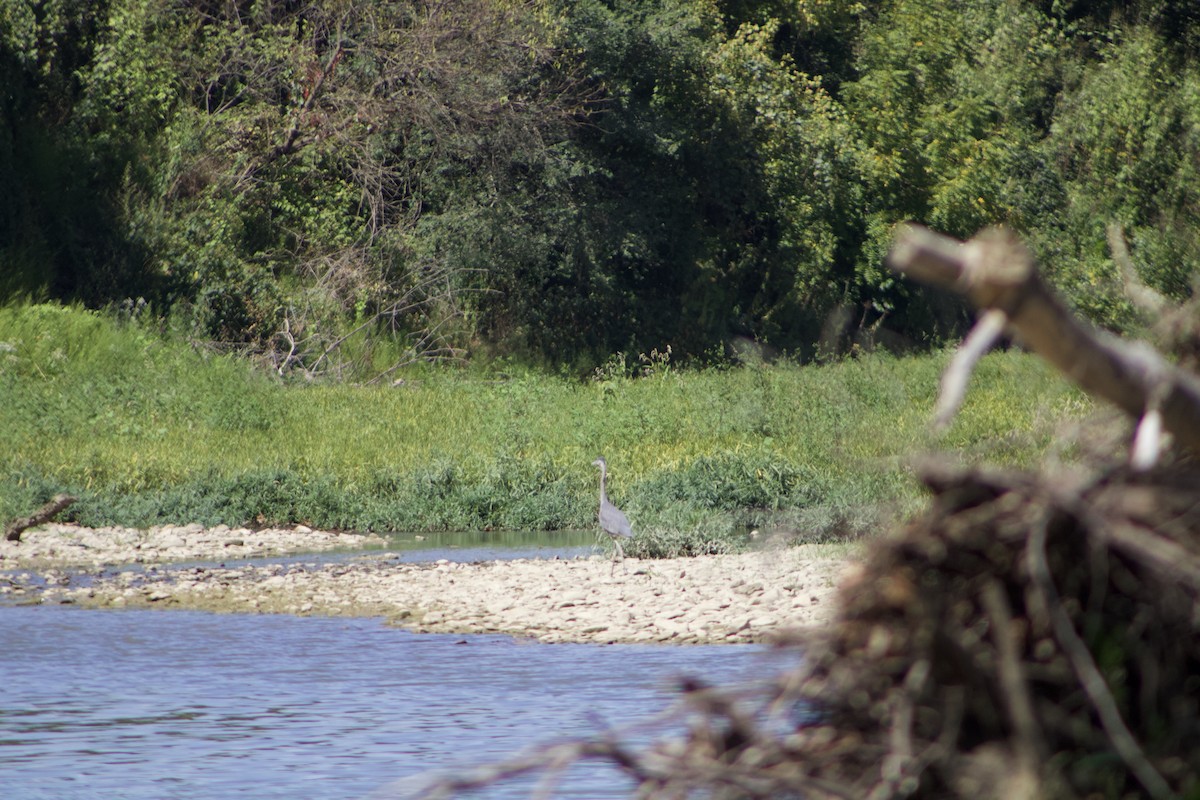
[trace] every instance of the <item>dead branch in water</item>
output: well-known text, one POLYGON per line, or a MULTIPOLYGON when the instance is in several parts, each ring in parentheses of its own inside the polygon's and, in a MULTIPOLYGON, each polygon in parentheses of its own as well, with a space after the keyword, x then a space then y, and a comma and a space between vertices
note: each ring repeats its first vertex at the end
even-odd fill
POLYGON ((46 523, 67 507, 76 502, 76 498, 67 494, 59 494, 31 516, 13 520, 7 527, 5 533, 5 540, 19 542, 22 534, 26 529, 46 523))

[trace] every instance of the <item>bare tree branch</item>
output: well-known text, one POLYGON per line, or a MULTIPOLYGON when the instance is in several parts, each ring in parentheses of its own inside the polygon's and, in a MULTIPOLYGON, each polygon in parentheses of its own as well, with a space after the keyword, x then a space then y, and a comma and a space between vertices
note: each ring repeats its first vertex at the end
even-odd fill
POLYGON ((978 362, 994 345, 1003 332, 1008 320, 1005 313, 997 309, 989 309, 983 313, 956 353, 943 375, 934 422, 935 429, 945 428, 953 419, 964 399, 969 378, 978 362))
POLYGON ((5 540, 19 542, 22 534, 25 530, 48 522, 64 509, 76 502, 76 498, 68 494, 58 494, 36 512, 28 517, 14 519, 5 529, 5 540))
POLYGON ((1004 588, 998 579, 992 578, 985 583, 980 598, 991 624, 991 632, 999 659, 997 670, 999 682, 1003 689, 1009 717, 1016 732, 1015 742, 1017 759, 1022 770, 1034 776, 1047 751, 1036 715, 1027 677, 1021 663, 1011 607, 1004 593, 1004 588))
POLYGON ((1011 232, 999 229, 987 230, 965 244, 914 225, 899 230, 889 260, 893 268, 923 282, 962 293, 979 309, 994 309, 1004 313, 1015 336, 1088 392, 1108 401, 1138 420, 1155 406, 1154 399, 1161 395, 1162 424, 1183 447, 1200 454, 1200 379, 1171 365, 1146 344, 1125 342, 1076 319, 1038 276, 1030 253, 1011 232))
POLYGON ((1129 252, 1122 226, 1117 222, 1113 221, 1106 226, 1106 235, 1111 253, 1121 272, 1124 291, 1137 308, 1148 315, 1158 316, 1168 309, 1170 305, 1167 299, 1159 293, 1143 283, 1138 275, 1129 252))

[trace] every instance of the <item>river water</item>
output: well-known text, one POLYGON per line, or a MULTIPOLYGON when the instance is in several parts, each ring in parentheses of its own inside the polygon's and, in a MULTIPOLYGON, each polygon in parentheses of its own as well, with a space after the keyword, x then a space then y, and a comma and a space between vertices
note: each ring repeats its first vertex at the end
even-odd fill
MULTIPOLYGON (((63 606, 0 607, 0 798, 7 800, 147 800, 245 798, 376 800, 412 796, 436 771, 456 772, 510 756, 526 747, 593 735, 653 716, 671 704, 679 676, 696 674, 713 683, 740 683, 778 672, 792 656, 753 646, 642 646, 540 645, 507 637, 412 634, 375 620, 208 614, 178 611, 92 611, 63 606)), ((575 766, 553 792, 553 797, 625 797, 632 786, 617 770, 602 763, 575 766)), ((535 783, 527 779, 494 785, 469 797, 528 798, 535 783)))

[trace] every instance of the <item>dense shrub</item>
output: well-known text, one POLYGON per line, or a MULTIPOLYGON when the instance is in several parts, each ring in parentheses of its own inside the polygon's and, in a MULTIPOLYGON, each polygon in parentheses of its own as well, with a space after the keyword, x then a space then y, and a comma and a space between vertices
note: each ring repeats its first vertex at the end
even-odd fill
POLYGON ((385 380, 398 364, 486 354, 586 371, 618 351, 642 353, 671 344, 678 359, 712 359, 743 342, 810 358, 881 344, 903 349, 940 342, 969 322, 963 306, 899 283, 882 265, 894 223, 912 219, 964 238, 989 223, 1009 224, 1027 234, 1053 279, 1076 307, 1110 328, 1135 325, 1105 240, 1109 223, 1120 223, 1143 281, 1175 298, 1189 294, 1196 267, 1200 23, 1187 4, 1164 0, 1098 4, 1014 2, 714 2, 710 0, 460 0, 434 7, 411 3, 179 4, 172 0, 14 1, 0 15, 0 294, 124 306, 170 318, 195 338, 258 353, 278 372, 385 380))

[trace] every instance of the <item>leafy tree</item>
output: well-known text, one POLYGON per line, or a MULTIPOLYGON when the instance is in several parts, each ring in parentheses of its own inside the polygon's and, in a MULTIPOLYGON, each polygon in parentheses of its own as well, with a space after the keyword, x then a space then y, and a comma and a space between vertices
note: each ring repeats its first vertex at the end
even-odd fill
POLYGON ((464 217, 463 196, 491 207, 521 160, 534 160, 561 135, 552 132, 582 112, 567 78, 557 76, 533 6, 475 0, 445 5, 335 2, 195 8, 183 29, 192 35, 178 62, 179 105, 157 144, 164 165, 148 184, 133 188, 131 224, 210 336, 266 347, 281 370, 297 366, 312 370, 329 366, 351 333, 398 331, 419 354, 446 354, 448 322, 467 308, 457 295, 473 286, 424 231, 440 216, 464 217))
POLYGON ((120 211, 109 188, 120 179, 131 152, 132 141, 119 130, 111 136, 90 127, 78 109, 86 91, 83 83, 106 25, 108 3, 70 0, 48 3, 16 0, 0 5, 0 184, 6 187, 0 198, 0 291, 19 295, 48 296, 102 303, 115 291, 130 292, 148 280, 136 258, 131 258, 115 223, 120 211))
POLYGON ((1053 127, 1054 146, 1069 192, 1068 214, 1077 242, 1077 258, 1059 264, 1055 276, 1081 308, 1099 321, 1117 327, 1128 323, 1132 312, 1105 244, 1104 228, 1108 221, 1120 222, 1131 234, 1134 258, 1146 282, 1171 296, 1182 297, 1188 292, 1191 276, 1198 274, 1196 223, 1200 204, 1196 156, 1200 153, 1195 100, 1200 71, 1174 54, 1159 35, 1146 27, 1123 28, 1099 49, 1099 55, 1063 99, 1053 127))
POLYGON ((864 169, 868 240, 859 266, 867 282, 883 290, 875 304, 898 311, 897 326, 910 333, 953 330, 962 312, 954 306, 938 308, 938 300, 925 293, 913 296, 907 286, 893 285, 882 272, 882 261, 896 222, 913 219, 964 239, 986 225, 1002 223, 1025 229, 1049 211, 1044 204, 1060 194, 1054 173, 1042 150, 1043 122, 1052 111, 1058 32, 1032 5, 996 0, 968 4, 949 14, 941 4, 907 0, 884 5, 865 27, 856 64, 860 76, 844 87, 845 104, 867 150, 864 169))
POLYGON ((831 308, 860 294, 852 269, 862 235, 860 153, 844 111, 825 91, 820 80, 798 71, 790 55, 773 56, 781 21, 771 20, 765 24, 744 23, 734 35, 722 41, 713 55, 714 97, 739 124, 740 134, 752 144, 755 180, 761 192, 752 213, 772 222, 772 236, 745 249, 754 253, 749 260, 740 253, 728 259, 743 283, 758 282, 753 295, 756 314, 762 321, 762 338, 796 349, 814 342, 831 308))
POLYGON ((677 358, 706 354, 742 337, 806 357, 875 338, 913 344, 955 333, 968 321, 964 307, 896 281, 882 265, 895 223, 912 219, 964 238, 995 222, 1020 229, 1071 301, 1102 323, 1119 328, 1132 322, 1105 239, 1109 222, 1120 222, 1143 280, 1171 296, 1186 296, 1197 268, 1198 13, 1180 0, 1097 3, 1015 0, 849 2, 845 0, 426 0, 261 2, 246 0, 15 0, 0 7, 0 178, 10 190, 0 197, 0 291, 114 304, 140 297, 188 324, 197 336, 260 353, 278 370, 383 375, 406 360, 488 352, 587 368, 617 351, 647 352, 670 344, 677 358))
POLYGON ((601 92, 591 125, 571 131, 571 177, 555 205, 570 211, 521 241, 543 243, 538 255, 524 259, 505 296, 531 299, 528 316, 502 299, 491 307, 509 313, 501 320, 539 352, 555 347, 598 355, 620 348, 645 352, 669 341, 678 353, 695 355, 740 335, 792 350, 810 346, 826 310, 846 292, 837 271, 848 272, 856 239, 854 149, 838 107, 815 79, 799 71, 790 53, 780 50, 782 22, 745 7, 738 11, 765 21, 733 24, 717 4, 690 2, 634 3, 584 1, 563 3, 563 50, 579 59, 578 71, 601 92))

